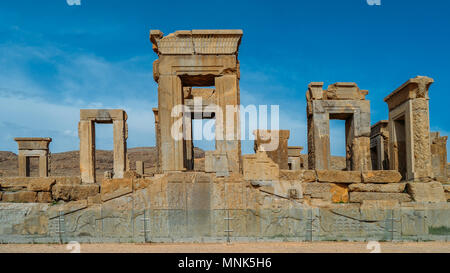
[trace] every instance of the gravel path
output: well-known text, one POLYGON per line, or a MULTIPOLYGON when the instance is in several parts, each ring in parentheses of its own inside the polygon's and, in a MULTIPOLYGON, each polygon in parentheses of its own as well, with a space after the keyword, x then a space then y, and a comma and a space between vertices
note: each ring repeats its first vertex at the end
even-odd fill
MULTIPOLYGON (((374 248, 368 249, 367 243, 355 242, 298 242, 268 243, 263 242, 259 243, 238 243, 228 244, 216 243, 194 244, 99 244, 84 244, 80 245, 80 253, 97 253, 101 252, 112 253, 198 253, 258 253, 318 253, 322 252, 333 253, 370 253, 374 248)), ((379 246, 382 253, 404 253, 441 252, 450 253, 450 242, 437 242, 403 243, 381 242, 379 246)), ((69 245, 28 244, 0 244, 0 253, 71 253, 69 245)))

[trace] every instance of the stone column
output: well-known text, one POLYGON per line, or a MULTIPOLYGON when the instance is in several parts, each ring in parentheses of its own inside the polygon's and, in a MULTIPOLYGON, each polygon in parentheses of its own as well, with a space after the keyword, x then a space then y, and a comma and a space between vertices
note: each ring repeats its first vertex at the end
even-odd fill
POLYGON ((95 125, 94 121, 88 120, 81 120, 79 123, 80 152, 80 167, 81 179, 83 183, 95 183, 95 125))
POLYGON ((240 156, 241 154, 240 131, 239 108, 239 85, 237 75, 226 75, 215 78, 215 83, 217 95, 217 104, 222 111, 222 120, 217 119, 218 115, 216 115, 216 151, 220 153, 224 153, 227 155, 229 170, 230 172, 239 173, 241 166, 241 160, 240 156), (221 136, 217 135, 221 133, 221 136))
POLYGON ((325 110, 320 111, 320 107, 315 106, 317 101, 312 101, 313 112, 308 117, 308 165, 309 169, 324 170, 332 169, 331 168, 330 141, 329 138, 329 114, 324 111, 325 110))
POLYGON ((181 105, 183 102, 183 96, 181 80, 178 76, 166 75, 161 75, 158 80, 159 85, 158 92, 158 103, 161 147, 160 162, 162 171, 180 171, 184 170, 184 158, 183 139, 175 140, 172 136, 172 128, 175 122, 182 122, 182 114, 178 117, 171 117, 172 109, 177 105, 181 105))
POLYGON ((127 168, 127 149, 126 145, 127 135, 126 120, 113 120, 113 130, 114 152, 114 178, 123 178, 125 172, 127 168))

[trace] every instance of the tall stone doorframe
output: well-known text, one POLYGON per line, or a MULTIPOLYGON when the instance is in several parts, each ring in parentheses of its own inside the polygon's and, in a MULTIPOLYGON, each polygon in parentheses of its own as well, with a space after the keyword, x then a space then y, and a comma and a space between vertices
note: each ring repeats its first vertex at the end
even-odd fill
POLYGON ((308 132, 308 169, 327 170, 331 169, 330 140, 330 131, 329 120, 334 119, 345 120, 346 140, 346 169, 358 171, 367 170, 371 170, 370 145, 370 102, 364 98, 368 94, 368 90, 360 90, 355 83, 347 83, 341 82, 330 85, 327 90, 323 90, 323 82, 314 82, 309 84, 308 90, 306 94, 307 104, 308 132))
POLYGON ((80 166, 81 178, 83 183, 95 183, 96 179, 95 174, 95 123, 113 124, 113 154, 114 159, 113 176, 115 178, 122 178, 127 168, 127 147, 126 142, 128 135, 127 122, 127 115, 125 111, 120 109, 115 109, 111 110, 107 109, 82 109, 80 112, 80 120, 78 130, 80 141, 80 166))
POLYGON ((429 102, 428 90, 434 80, 428 77, 418 76, 407 81, 384 99, 388 105, 389 111, 389 133, 390 169, 399 171, 405 180, 414 181, 429 181, 433 175, 432 170, 431 158, 429 112, 429 102))
POLYGON ((370 144, 371 153, 372 165, 373 170, 389 170, 389 138, 388 121, 383 120, 378 122, 371 127, 370 144))
POLYGON ((158 127, 157 138, 159 142, 159 165, 161 172, 190 170, 193 161, 190 154, 192 143, 185 139, 177 139, 172 136, 172 128, 180 118, 183 118, 183 132, 189 131, 190 121, 189 117, 172 116, 172 112, 175 106, 187 105, 186 88, 193 90, 197 87, 211 87, 209 88, 200 88, 207 93, 214 89, 215 97, 211 98, 223 114, 219 117, 215 115, 216 123, 216 155, 225 155, 228 166, 228 171, 238 173, 241 168, 241 151, 239 113, 238 107, 240 103, 239 86, 239 63, 237 58, 243 30, 205 30, 177 31, 166 36, 159 30, 150 30, 150 40, 153 45, 153 49, 159 58, 153 64, 154 79, 158 84, 158 127), (235 107, 236 111, 230 113, 226 111, 227 106, 235 107), (231 120, 233 124, 227 124, 227 120, 231 120))
POLYGON ((20 177, 30 177, 30 158, 36 157, 39 158, 39 177, 48 177, 48 167, 49 147, 49 143, 53 140, 50 138, 17 138, 13 139, 18 143, 18 150, 19 148, 18 157, 18 169, 20 177))

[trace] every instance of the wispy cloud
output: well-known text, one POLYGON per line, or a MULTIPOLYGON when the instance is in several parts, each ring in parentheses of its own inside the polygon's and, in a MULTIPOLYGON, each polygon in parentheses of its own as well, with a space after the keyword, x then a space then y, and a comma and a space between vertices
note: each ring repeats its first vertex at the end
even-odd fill
MULTIPOLYGON (((147 146, 154 145, 154 120, 151 108, 157 106, 157 97, 156 86, 152 77, 152 71, 147 62, 151 65, 151 56, 143 56, 116 62, 111 62, 90 54, 68 52, 62 49, 51 46, 24 46, 12 44, 0 44, 0 66, 5 68, 0 75, 0 136, 1 143, 0 150, 18 151, 13 137, 35 136, 52 137, 51 150, 55 152, 78 149, 79 142, 77 129, 79 118, 79 110, 83 108, 120 108, 126 110, 128 114, 129 137, 128 142, 130 146, 147 146)), ((102 139, 109 137, 103 135, 101 128, 98 132, 98 148, 102 148, 102 139)))

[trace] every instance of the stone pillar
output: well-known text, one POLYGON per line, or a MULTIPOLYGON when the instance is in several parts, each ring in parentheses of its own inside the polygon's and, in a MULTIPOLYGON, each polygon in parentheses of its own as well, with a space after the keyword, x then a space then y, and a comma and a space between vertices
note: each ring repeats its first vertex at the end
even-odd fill
POLYGON ((448 177, 447 168, 447 142, 448 136, 440 136, 440 132, 431 132, 431 145, 432 161, 433 175, 435 179, 442 182, 446 182, 448 177))
POLYGON ((331 155, 330 150, 329 127, 329 113, 315 111, 315 112, 308 116, 308 165, 310 169, 322 170, 326 170, 331 168, 331 155))
POLYGON ((143 176, 144 174, 145 169, 144 168, 144 162, 142 161, 136 161, 136 171, 139 175, 143 176))
MULTIPOLYGON (((162 171, 181 171, 185 169, 184 166, 183 139, 176 140, 172 136, 172 128, 177 121, 182 123, 182 113, 177 117, 172 117, 172 111, 174 106, 183 104, 183 95, 181 81, 178 76, 165 75, 161 75, 158 80, 159 85, 158 90, 158 102, 160 134, 160 147, 161 145, 160 163, 162 171)), ((182 126, 178 127, 182 130, 182 126)))
POLYGON ((186 158, 185 162, 185 166, 187 170, 193 170, 194 168, 194 150, 193 141, 192 120, 191 113, 186 113, 183 115, 184 121, 183 120, 184 138, 184 146, 186 158))
POLYGON ((252 133, 255 135, 255 148, 254 146, 255 153, 258 151, 266 151, 267 155, 276 163, 277 163, 281 169, 289 170, 288 157, 288 141, 290 134, 290 130, 256 130, 252 133))
POLYGON ((125 172, 127 168, 127 147, 126 143, 127 137, 127 128, 125 120, 113 120, 113 130, 114 152, 114 178, 123 178, 125 172))
POLYGON ((80 167, 81 179, 83 183, 95 183, 95 125, 94 121, 90 120, 83 120, 79 122, 79 126, 78 130, 80 142, 80 167))
POLYGON ((222 120, 218 120, 218 116, 216 113, 216 151, 220 153, 226 153, 230 173, 231 172, 238 173, 241 168, 241 157, 240 130, 239 107, 239 88, 237 75, 225 75, 215 78, 215 83, 217 95, 217 104, 222 111, 222 120))
POLYGON ((153 110, 155 121, 155 130, 156 146, 156 150, 157 154, 156 159, 156 170, 159 174, 160 170, 160 164, 161 160, 160 156, 161 152, 160 130, 159 121, 159 113, 158 108, 154 108, 151 110, 153 110))
POLYGON ((428 90, 430 85, 434 82, 431 78, 419 76, 409 80, 400 87, 387 96, 384 100, 388 105, 389 111, 389 131, 390 145, 389 149, 390 155, 390 169, 397 170, 401 173, 404 179, 412 181, 429 181, 433 175, 431 162, 430 131, 429 121, 428 90))
POLYGON ((42 151, 42 155, 39 158, 39 176, 42 177, 48 177, 48 151, 42 151))

